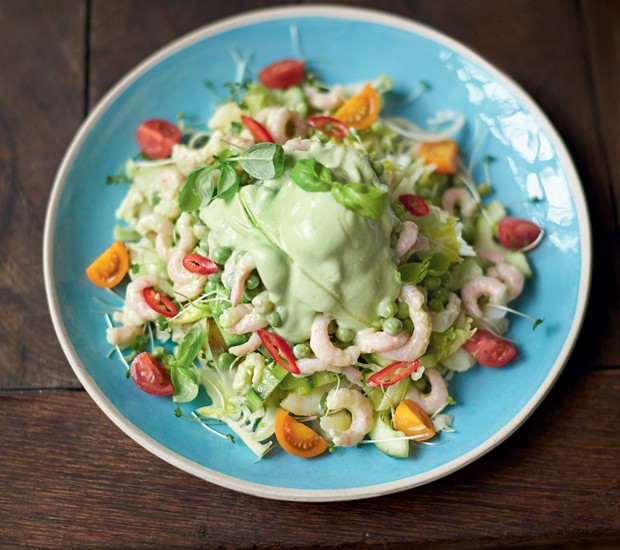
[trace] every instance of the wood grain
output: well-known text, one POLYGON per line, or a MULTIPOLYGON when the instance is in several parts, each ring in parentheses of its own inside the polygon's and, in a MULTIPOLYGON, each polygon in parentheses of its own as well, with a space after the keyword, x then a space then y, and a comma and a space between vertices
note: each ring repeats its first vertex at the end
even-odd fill
POLYGON ((0 394, 0 424, 3 428, 0 450, 0 546, 11 547, 23 544, 33 547, 58 548, 122 547, 127 548, 218 548, 339 547, 395 548, 405 544, 413 548, 479 548, 505 544, 596 540, 601 537, 620 539, 619 491, 617 473, 620 440, 618 407, 614 403, 620 388, 620 371, 568 372, 534 416, 511 439, 469 467, 428 486, 367 501, 324 504, 283 503, 242 495, 191 477, 149 454, 117 429, 84 392, 0 394))
POLYGON ((2 361, 0 372, 0 388, 49 387, 75 387, 79 385, 61 351, 51 324, 46 304, 41 267, 41 245, 45 211, 54 174, 67 147, 83 116, 85 20, 85 1, 52 2, 31 0, 24 1, 10 0, 0 3, 0 301, 3 309, 0 318, 0 354, 2 361))

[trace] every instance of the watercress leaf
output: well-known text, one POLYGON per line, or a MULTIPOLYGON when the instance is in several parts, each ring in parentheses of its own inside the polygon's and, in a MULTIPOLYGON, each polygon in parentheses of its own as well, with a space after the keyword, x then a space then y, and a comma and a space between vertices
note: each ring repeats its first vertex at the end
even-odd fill
POLYGON ((428 274, 429 261, 428 259, 421 262, 406 263, 398 267, 402 282, 408 284, 419 284, 428 274))
POLYGON ((222 166, 218 184, 217 197, 227 200, 233 197, 239 188, 239 178, 237 173, 233 167, 227 163, 222 166))
POLYGON ((201 349, 204 336, 203 326, 199 323, 196 323, 185 336, 178 348, 176 355, 176 368, 185 367, 192 364, 201 349))
POLYGON ((209 166, 194 170, 188 175, 179 195, 178 204, 182 211, 191 212, 198 210, 203 203, 207 203, 211 200, 214 190, 214 182, 212 173, 213 167, 209 166))
POLYGON ((377 220, 383 215, 388 205, 388 195, 387 191, 369 185, 354 183, 348 184, 334 184, 331 189, 331 193, 336 201, 348 209, 360 215, 377 220))
POLYGON ((311 159, 304 159, 295 163, 291 173, 292 180, 302 189, 309 192, 324 192, 329 191, 332 187, 333 181, 331 171, 326 167, 315 160, 311 159))
POLYGON ((198 382, 196 377, 188 367, 176 367, 171 370, 170 375, 174 390, 173 397, 173 401, 177 403, 189 402, 196 398, 198 394, 199 388, 198 382))
POLYGON ((262 142, 252 146, 240 153, 237 160, 245 171, 251 176, 257 179, 264 180, 273 179, 278 177, 283 173, 285 156, 283 148, 279 145, 269 142, 262 142))

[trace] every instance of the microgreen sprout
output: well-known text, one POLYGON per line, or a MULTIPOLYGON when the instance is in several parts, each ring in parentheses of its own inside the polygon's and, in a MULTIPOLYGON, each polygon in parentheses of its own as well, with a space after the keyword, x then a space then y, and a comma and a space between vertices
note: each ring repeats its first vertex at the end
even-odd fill
POLYGON ((534 317, 514 309, 498 304, 488 303, 485 307, 490 307, 511 313, 522 317, 528 320, 532 323, 532 331, 545 320, 544 319, 538 318, 534 318, 534 317))

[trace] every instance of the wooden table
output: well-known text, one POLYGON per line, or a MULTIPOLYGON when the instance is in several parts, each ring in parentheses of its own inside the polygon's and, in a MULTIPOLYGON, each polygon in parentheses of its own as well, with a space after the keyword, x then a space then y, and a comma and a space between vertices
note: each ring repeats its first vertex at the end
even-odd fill
MULTIPOLYGON (((59 347, 48 315, 41 270, 41 243, 45 209, 53 177, 68 143, 86 114, 107 90, 135 64, 171 40, 199 26, 228 15, 268 4, 262 1, 48 0, 0 0, 0 334, 0 545, 57 548, 117 547, 130 548, 366 547, 471 548, 576 542, 620 544, 618 473, 620 372, 618 214, 620 181, 620 3, 613 0, 451 0, 383 1, 383 8, 431 25, 472 47, 519 82, 545 110, 565 140, 583 180, 594 230, 594 262, 592 294, 584 327, 572 357, 555 388, 532 418, 503 445, 468 467, 431 485, 368 501, 314 505, 270 501, 238 494, 192 477, 160 461, 120 432, 99 410, 79 384, 59 347)), ((372 2, 339 2, 369 6, 372 2)))

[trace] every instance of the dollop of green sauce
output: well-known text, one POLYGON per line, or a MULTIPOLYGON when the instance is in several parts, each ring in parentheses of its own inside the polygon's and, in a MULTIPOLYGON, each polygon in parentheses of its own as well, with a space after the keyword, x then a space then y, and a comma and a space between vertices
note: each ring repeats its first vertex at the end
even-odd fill
POLYGON ((378 323, 378 304, 384 300, 395 300, 400 290, 400 283, 389 242, 395 218, 390 210, 378 221, 358 215, 337 203, 329 192, 310 193, 303 190, 292 181, 290 171, 298 160, 312 158, 331 169, 335 179, 343 183, 362 183, 382 187, 366 156, 351 148, 315 142, 308 151, 294 151, 287 154, 285 170, 279 178, 243 187, 230 201, 216 199, 199 213, 203 222, 211 228, 211 237, 220 245, 250 251, 256 260, 257 270, 284 322, 275 332, 293 343, 309 339, 312 323, 317 313, 324 312, 335 318, 339 325, 361 330, 378 323))

